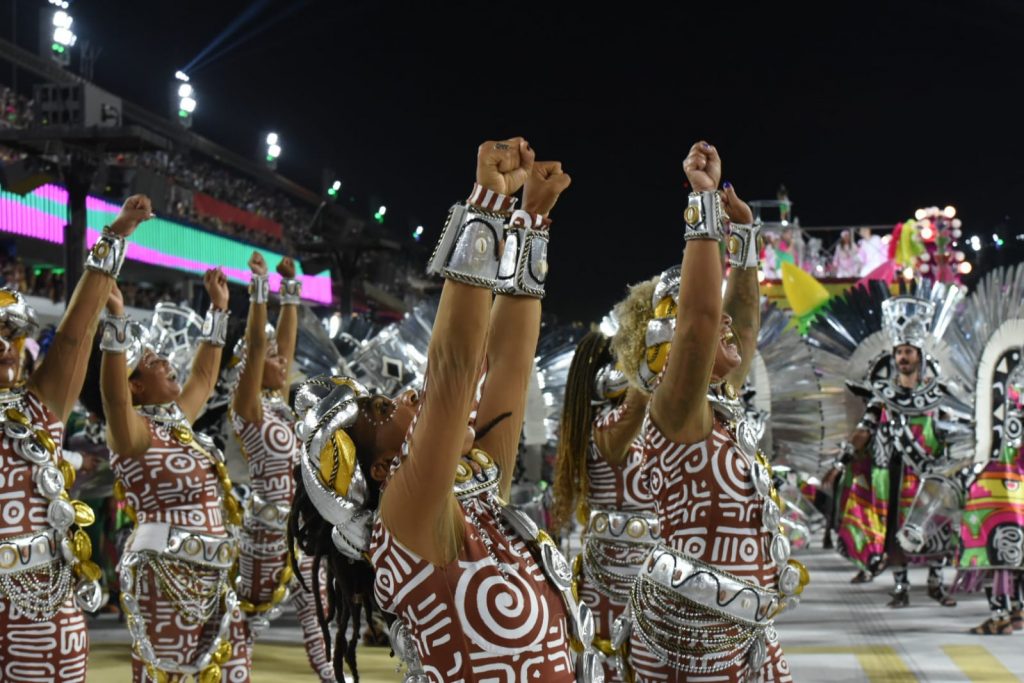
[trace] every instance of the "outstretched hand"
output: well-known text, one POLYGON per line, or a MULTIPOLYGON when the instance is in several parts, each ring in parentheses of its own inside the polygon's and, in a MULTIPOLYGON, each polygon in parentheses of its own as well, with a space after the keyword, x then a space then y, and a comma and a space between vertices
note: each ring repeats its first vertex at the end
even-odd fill
POLYGON ((571 177, 563 171, 561 162, 555 161, 535 162, 525 184, 523 204, 524 210, 532 214, 546 215, 550 213, 561 194, 571 183, 571 177))
POLYGON ((515 194, 525 183, 533 165, 535 154, 525 139, 516 137, 507 140, 484 142, 478 149, 476 180, 481 186, 498 193, 508 196, 515 194))
POLYGON ((716 148, 704 141, 699 141, 691 147, 688 155, 682 164, 690 185, 694 192, 713 191, 717 189, 722 176, 722 163, 716 148))

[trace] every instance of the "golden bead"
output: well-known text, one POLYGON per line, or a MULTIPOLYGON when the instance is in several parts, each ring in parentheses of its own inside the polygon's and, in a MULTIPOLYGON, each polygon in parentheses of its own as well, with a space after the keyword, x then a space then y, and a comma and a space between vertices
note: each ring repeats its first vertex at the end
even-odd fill
POLYGON ((53 454, 56 450, 56 445, 52 437, 48 431, 43 429, 39 429, 35 431, 35 435, 40 444, 50 453, 53 454))
POLYGON ((220 683, 222 675, 220 665, 213 663, 201 671, 198 678, 199 683, 220 683))
POLYGON ((81 527, 86 527, 92 525, 95 521, 95 514, 91 507, 87 504, 80 500, 76 500, 71 502, 75 510, 75 523, 81 527))
POLYGON ((30 426, 30 420, 26 415, 16 408, 9 408, 4 412, 7 419, 21 424, 25 426, 30 426))
POLYGON ((290 564, 286 564, 281 571, 279 582, 282 585, 288 585, 291 581, 294 576, 293 568, 290 564))
POLYGON ((284 598, 288 589, 286 585, 280 585, 275 588, 272 594, 271 600, 271 604, 275 605, 280 603, 284 598))
POLYGON ((130 519, 133 524, 137 525, 138 523, 137 514, 133 507, 127 504, 124 509, 126 516, 130 519))
POLYGON ((76 565, 75 566, 75 570, 78 575, 88 581, 97 581, 101 579, 102 575, 102 571, 98 565, 90 560, 87 560, 76 565))
POLYGON ((92 545, 91 540, 87 533, 78 528, 73 535, 72 544, 74 554, 77 559, 82 562, 89 560, 92 555, 92 545))
POLYGON ((223 640, 213 655, 213 659, 215 663, 222 665, 229 661, 233 653, 233 647, 231 642, 227 640, 223 640))
POLYGON ((67 460, 61 460, 58 467, 62 474, 65 482, 65 489, 70 490, 74 483, 76 476, 76 472, 73 466, 67 460))
POLYGON ((241 611, 247 614, 251 614, 256 612, 256 607, 252 602, 243 599, 239 601, 239 607, 241 611))
POLYGON ((182 445, 187 445, 193 442, 193 435, 190 428, 180 425, 176 425, 171 430, 172 436, 182 445))
POLYGON ((116 501, 120 502, 126 500, 126 492, 124 484, 120 479, 115 480, 113 487, 113 495, 116 501))
POLYGON ((555 545, 555 544, 551 536, 543 529, 539 529, 537 535, 536 541, 541 544, 546 544, 555 545))

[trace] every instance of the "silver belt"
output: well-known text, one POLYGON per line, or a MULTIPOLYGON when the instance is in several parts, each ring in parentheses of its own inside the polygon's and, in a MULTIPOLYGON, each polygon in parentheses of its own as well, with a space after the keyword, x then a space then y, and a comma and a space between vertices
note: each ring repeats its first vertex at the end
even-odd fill
POLYGON ((245 509, 246 520, 254 521, 276 531, 285 531, 287 527, 287 521, 291 507, 289 503, 268 501, 254 491, 246 500, 245 509))
POLYGON ((650 545, 660 541, 660 521, 656 514, 639 511, 624 511, 601 509, 592 509, 587 530, 589 537, 611 542, 650 545))
POLYGON ((139 524, 129 540, 126 550, 134 552, 147 551, 156 552, 168 557, 214 568, 226 569, 231 567, 238 553, 236 538, 229 536, 216 536, 175 527, 166 523, 149 522, 139 524))
POLYGON ((38 568, 64 557, 61 547, 62 536, 55 529, 46 529, 17 537, 0 540, 0 574, 14 574, 38 568))
POLYGON ((706 609, 736 623, 753 627, 763 626, 771 621, 780 609, 780 597, 777 591, 764 588, 740 579, 710 565, 682 554, 663 545, 659 545, 650 552, 638 576, 638 580, 651 582, 674 593, 686 602, 706 609))

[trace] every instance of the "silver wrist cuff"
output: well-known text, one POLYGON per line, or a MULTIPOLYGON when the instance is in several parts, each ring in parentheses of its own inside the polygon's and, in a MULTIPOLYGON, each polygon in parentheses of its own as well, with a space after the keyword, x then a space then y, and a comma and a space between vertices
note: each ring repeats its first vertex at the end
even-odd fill
POLYGON ((690 193, 688 200, 688 205, 684 213, 685 228, 684 233, 684 240, 688 241, 696 239, 722 241, 724 235, 723 216, 720 197, 716 191, 706 191, 698 193, 690 193))
POLYGON ((506 231, 505 250, 501 259, 495 290, 497 294, 543 298, 545 293, 544 285, 548 271, 547 253, 549 234, 547 230, 535 230, 528 228, 510 228, 506 231))
POLYGON ((296 279, 286 279, 281 280, 279 292, 281 305, 299 305, 301 302, 302 282, 296 279))
POLYGON ((124 238, 104 229, 99 238, 90 250, 86 258, 85 265, 87 269, 107 274, 115 278, 119 275, 125 257, 126 247, 124 238))
POLYGON ((198 340, 201 343, 206 343, 216 346, 224 347, 226 341, 229 315, 229 311, 223 311, 217 310, 211 307, 207 312, 203 322, 202 332, 198 340))
POLYGON ((759 257, 762 244, 760 233, 762 224, 759 220, 751 224, 730 223, 730 234, 727 240, 727 251, 729 264, 736 268, 750 269, 759 267, 759 257))
POLYGON ((456 203, 452 208, 441 236, 427 266, 428 273, 474 286, 492 289, 497 285, 499 266, 501 238, 504 230, 504 221, 501 216, 483 211, 475 207, 456 203))
POLYGON ((125 315, 117 316, 107 315, 100 323, 101 333, 100 350, 105 352, 120 353, 126 353, 132 346, 132 337, 130 329, 131 320, 125 315))
POLYGON ((250 303, 259 304, 267 304, 269 296, 269 276, 265 274, 261 275, 252 273, 250 283, 248 289, 250 296, 250 303))

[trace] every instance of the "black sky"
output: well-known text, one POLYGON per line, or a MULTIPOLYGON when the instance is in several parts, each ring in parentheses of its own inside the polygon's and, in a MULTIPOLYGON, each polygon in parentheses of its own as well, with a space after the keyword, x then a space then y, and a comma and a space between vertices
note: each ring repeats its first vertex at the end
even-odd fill
MULTIPOLYGON (((272 27, 192 75, 200 97, 194 130, 243 153, 256 153, 261 134, 273 127, 284 140, 280 171, 316 189, 322 166, 332 166, 362 200, 374 196, 389 205, 389 222, 425 224, 431 242, 450 202, 465 197, 473 178, 475 148, 482 139, 526 135, 541 157, 560 159, 575 181, 555 211, 548 306, 574 317, 597 317, 618 298, 626 282, 641 279, 676 261, 681 249, 682 159, 691 142, 705 137, 721 149, 726 176, 745 198, 769 198, 785 182, 804 226, 896 223, 922 205, 957 205, 967 233, 985 234, 1013 218, 1024 191, 1022 116, 1024 6, 1014 0, 793 3, 591 3, 586 5, 505 3, 450 4, 312 0, 272 27)), ((77 32, 104 47, 94 75, 98 84, 160 112, 169 110, 170 79, 251 3, 229 1, 73 1, 77 32)), ((274 1, 243 34, 295 3, 274 1)), ((43 2, 17 0, 23 18, 43 2)))

